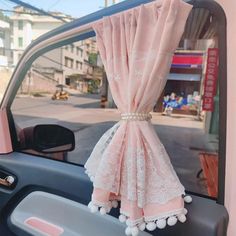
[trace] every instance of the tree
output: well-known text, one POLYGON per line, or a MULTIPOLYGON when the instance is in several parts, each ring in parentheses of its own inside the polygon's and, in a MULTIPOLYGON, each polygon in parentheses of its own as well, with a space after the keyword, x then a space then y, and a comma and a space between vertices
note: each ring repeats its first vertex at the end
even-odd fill
POLYGON ((94 66, 98 65, 97 64, 97 53, 90 53, 89 56, 88 61, 90 62, 88 63, 94 66))
POLYGON ((0 11, 0 20, 2 20, 10 23, 10 18, 9 17, 5 15, 0 11))

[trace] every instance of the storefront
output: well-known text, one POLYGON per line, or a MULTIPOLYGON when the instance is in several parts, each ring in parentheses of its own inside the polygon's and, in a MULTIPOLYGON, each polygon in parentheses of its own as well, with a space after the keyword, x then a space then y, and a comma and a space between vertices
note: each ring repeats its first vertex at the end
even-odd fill
POLYGON ((156 111, 161 112, 171 112, 185 114, 190 114, 195 115, 199 114, 201 103, 201 93, 203 85, 203 75, 204 55, 204 51, 177 51, 174 55, 170 72, 167 79, 168 79, 162 95, 157 104, 156 111))

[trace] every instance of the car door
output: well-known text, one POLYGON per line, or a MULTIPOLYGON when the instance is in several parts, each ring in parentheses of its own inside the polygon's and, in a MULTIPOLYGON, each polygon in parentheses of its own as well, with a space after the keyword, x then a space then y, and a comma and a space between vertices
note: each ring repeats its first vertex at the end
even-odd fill
MULTIPOLYGON (((89 147, 93 146, 101 135, 109 127, 103 124, 97 127, 91 126, 90 135, 96 139, 83 139, 85 126, 77 126, 76 120, 79 124, 83 118, 89 123, 89 118, 94 114, 87 114, 86 119, 80 112, 76 113, 57 101, 56 100, 52 109, 51 95, 47 94, 40 102, 36 101, 37 94, 25 94, 25 98, 17 93, 22 89, 28 92, 27 88, 32 82, 32 74, 42 77, 42 71, 37 71, 33 66, 41 56, 50 57, 51 61, 55 57, 51 53, 58 48, 69 46, 74 47, 75 43, 95 36, 90 24, 104 16, 113 14, 150 1, 146 0, 131 0, 82 18, 52 31, 39 38, 28 47, 15 70, 2 102, 0 112, 0 135, 1 139, 0 150, 0 210, 1 214, 0 229, 0 234, 5 236, 18 235, 104 235, 123 235, 124 228, 115 217, 91 215, 84 206, 89 203, 92 191, 92 185, 83 168, 85 152, 78 152, 80 162, 67 162, 68 155, 71 159, 70 151, 45 153, 32 146, 22 149, 21 134, 27 128, 34 128, 41 125, 58 125, 77 132, 75 136, 77 146, 89 147), (28 104, 31 99, 35 103, 28 104), (28 114, 30 108, 32 113, 28 114), (19 100, 24 101, 19 104, 19 100)), ((190 220, 185 224, 163 230, 156 230, 152 235, 225 235, 228 218, 225 208, 210 199, 194 196, 194 204, 189 206, 190 220)), ((74 95, 72 94, 68 101, 73 109, 82 108, 77 104, 73 103, 74 95)), ((114 114, 106 120, 112 125, 118 114, 114 114)), ((118 216, 118 212, 115 210, 110 213, 114 216, 118 216)), ((95 105, 90 101, 91 106, 95 105)), ((62 131, 61 135, 66 135, 62 131)), ((72 155, 75 159, 78 157, 72 155)))
MULTIPOLYGON (((28 122, 23 115, 29 115, 29 109, 25 111, 24 103, 30 100, 31 95, 22 98, 25 102, 17 104, 18 92, 25 86, 25 82, 30 84, 30 75, 35 74, 40 75, 32 66, 38 56, 64 45, 73 45, 73 42, 79 41, 95 35, 90 26, 83 29, 83 26, 100 18, 105 14, 119 11, 140 3, 132 3, 110 11, 106 11, 82 18, 78 22, 73 22, 55 30, 41 37, 30 45, 22 57, 14 73, 1 103, 0 122, 1 138, 0 151, 1 155, 0 160, 0 209, 1 213, 0 234, 5 236, 16 235, 62 235, 78 235, 81 233, 76 231, 77 223, 76 219, 78 216, 68 209, 76 209, 76 203, 87 205, 90 201, 92 190, 92 185, 89 179, 85 173, 82 165, 65 162, 66 152, 43 153, 37 150, 32 147, 22 148, 21 143, 21 135, 25 135, 25 128, 35 128, 35 125, 40 125, 54 122, 44 116, 44 112, 49 109, 46 103, 38 106, 43 106, 40 122, 36 119, 32 119, 28 122), (53 208, 52 204, 58 202, 53 208), (18 112, 23 109, 22 114, 18 112), (45 202, 50 199, 48 203, 45 202)), ((88 224, 87 231, 82 235, 92 235, 88 224)), ((95 235, 104 235, 98 228, 95 235)), ((66 112, 58 108, 58 115, 66 112)), ((38 114, 35 110, 30 115, 35 116, 38 114)), ((110 230, 112 233, 112 227, 104 227, 110 230)), ((106 222, 107 226, 112 222, 106 222)), ((87 215, 83 213, 82 218, 87 215)), ((124 226, 121 231, 123 235, 124 226)), ((95 224, 94 232, 97 227, 95 224)))

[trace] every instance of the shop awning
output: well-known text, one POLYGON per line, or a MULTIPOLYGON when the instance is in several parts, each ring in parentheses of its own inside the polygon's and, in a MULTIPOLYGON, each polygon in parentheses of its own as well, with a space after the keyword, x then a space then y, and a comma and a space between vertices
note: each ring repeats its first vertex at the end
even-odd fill
POLYGON ((199 74, 184 74, 170 73, 168 76, 168 80, 186 81, 200 81, 201 79, 201 75, 199 74))

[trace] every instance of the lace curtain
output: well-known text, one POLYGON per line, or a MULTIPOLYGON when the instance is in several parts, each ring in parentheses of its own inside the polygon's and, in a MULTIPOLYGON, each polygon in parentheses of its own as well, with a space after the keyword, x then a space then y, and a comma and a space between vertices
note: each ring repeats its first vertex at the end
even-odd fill
POLYGON ((103 18, 93 26, 96 33, 97 43, 107 75, 113 98, 121 114, 121 121, 105 133, 95 147, 85 166, 87 172, 93 182, 94 188, 90 208, 94 211, 100 209, 101 213, 107 213, 111 207, 117 205, 114 200, 121 200, 120 212, 122 221, 128 220, 127 234, 134 235, 138 227, 152 229, 157 220, 184 213, 184 206, 182 197, 184 190, 171 164, 168 156, 155 131, 151 122, 150 112, 161 93, 166 83, 166 78, 170 68, 172 57, 181 37, 191 6, 181 0, 165 0, 161 1, 155 1, 118 14, 103 18), (153 227, 149 226, 151 222, 153 227))

